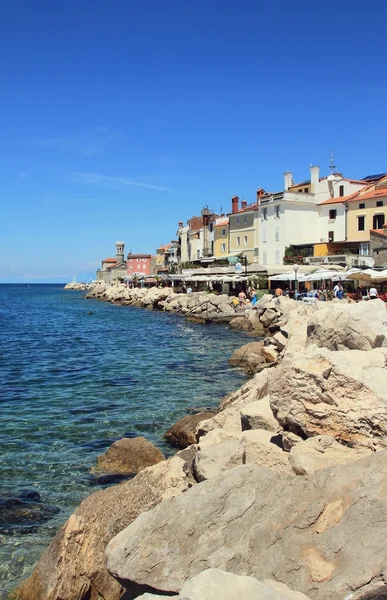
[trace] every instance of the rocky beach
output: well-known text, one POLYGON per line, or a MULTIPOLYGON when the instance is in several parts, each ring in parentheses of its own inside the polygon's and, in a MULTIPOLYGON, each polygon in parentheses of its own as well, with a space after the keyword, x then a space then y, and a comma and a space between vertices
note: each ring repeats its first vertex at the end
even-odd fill
MULTIPOLYGON (((249 342, 230 356, 230 365, 245 369, 251 378, 238 390, 224 397, 217 411, 192 413, 165 433, 180 449, 167 460, 145 439, 116 442, 98 462, 97 469, 137 473, 134 478, 91 495, 82 502, 55 537, 28 580, 16 591, 20 600, 113 600, 172 596, 192 600, 247 598, 330 600, 348 598, 369 600, 386 596, 385 582, 387 506, 385 491, 387 484, 387 333, 386 308, 382 301, 351 303, 343 301, 306 305, 281 297, 263 296, 252 311, 236 317, 243 329, 267 332, 264 340, 249 342)), ((102 300, 189 312, 193 299, 167 290, 123 290, 110 288, 97 296, 102 300)), ((219 306, 230 306, 223 298, 210 312, 223 313, 219 306)))

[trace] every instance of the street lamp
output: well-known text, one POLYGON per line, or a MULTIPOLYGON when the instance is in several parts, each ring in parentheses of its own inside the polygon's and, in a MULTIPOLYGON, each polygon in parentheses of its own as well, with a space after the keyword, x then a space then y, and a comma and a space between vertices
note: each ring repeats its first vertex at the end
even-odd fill
POLYGON ((298 291, 298 287, 297 274, 299 267, 299 265, 294 263, 293 268, 295 275, 294 281, 295 285, 295 296, 297 299, 298 291))

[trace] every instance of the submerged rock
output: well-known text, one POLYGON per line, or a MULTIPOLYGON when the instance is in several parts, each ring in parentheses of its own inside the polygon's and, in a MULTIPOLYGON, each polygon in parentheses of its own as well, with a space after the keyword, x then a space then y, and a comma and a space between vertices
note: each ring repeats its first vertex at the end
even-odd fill
POLYGON ((186 474, 184 460, 176 457, 143 470, 132 480, 92 494, 84 500, 57 534, 42 556, 30 578, 17 591, 19 600, 99 600, 103 598, 107 600, 119 600, 124 594, 124 589, 120 583, 108 574, 105 563, 104 551, 109 540, 130 523, 141 513, 150 509, 163 500, 184 492, 192 485, 192 481, 186 474))
POLYGON ((42 502, 39 493, 35 490, 24 489, 14 494, 10 492, 4 492, 0 494, 0 533, 6 534, 19 533, 32 533, 40 526, 58 514, 60 510, 59 508, 42 502))

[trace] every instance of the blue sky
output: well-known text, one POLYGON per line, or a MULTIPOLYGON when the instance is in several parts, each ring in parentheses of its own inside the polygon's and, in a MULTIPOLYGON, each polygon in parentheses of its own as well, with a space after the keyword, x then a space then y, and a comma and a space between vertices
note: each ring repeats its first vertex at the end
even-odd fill
POLYGON ((214 1, 156 0, 92 0, 58 2, 17 0, 4 4, 0 24, 1 79, 0 98, 1 124, 1 178, 0 281, 67 281, 93 278, 102 258, 115 255, 115 240, 125 239, 126 251, 149 252, 174 238, 178 222, 198 213, 205 204, 216 211, 229 211, 233 194, 253 202, 258 186, 274 192, 283 188, 283 171, 292 170, 296 181, 308 178, 310 163, 321 165, 322 174, 327 174, 331 147, 340 173, 353 178, 386 171, 386 143, 387 137, 385 24, 387 9, 382 2, 364 3, 342 0, 336 3, 277 0, 214 1))

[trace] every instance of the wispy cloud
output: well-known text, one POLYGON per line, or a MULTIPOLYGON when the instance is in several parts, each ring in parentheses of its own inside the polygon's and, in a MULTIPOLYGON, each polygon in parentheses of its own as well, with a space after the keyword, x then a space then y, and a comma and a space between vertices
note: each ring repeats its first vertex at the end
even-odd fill
POLYGON ((143 188, 160 191, 175 192, 176 190, 172 188, 160 185, 137 181, 130 179, 120 177, 108 176, 91 173, 75 173, 73 174, 77 181, 84 183, 108 187, 115 189, 127 186, 131 186, 143 188))
POLYGON ((99 127, 94 129, 90 132, 71 136, 39 137, 26 139, 25 143, 42 148, 55 149, 67 152, 71 152, 85 156, 102 155, 108 144, 123 138, 123 133, 120 131, 115 131, 107 127, 99 127))

